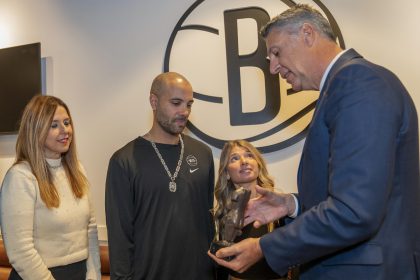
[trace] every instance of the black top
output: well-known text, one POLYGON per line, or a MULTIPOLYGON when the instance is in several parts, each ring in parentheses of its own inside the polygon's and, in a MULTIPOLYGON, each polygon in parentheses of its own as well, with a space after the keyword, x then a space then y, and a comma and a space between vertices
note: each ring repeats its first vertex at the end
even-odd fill
MULTIPOLYGON (((214 234, 214 228, 210 211, 213 207, 214 171, 212 152, 206 145, 190 137, 183 135, 185 150, 182 165, 176 182, 177 188, 176 192, 169 192, 169 177, 150 142, 140 137, 132 141, 114 154, 109 163, 106 185, 106 214, 110 259, 111 279, 192 279, 214 279, 214 264, 206 253, 214 234)), ((180 145, 157 144, 156 145, 173 175, 180 155, 180 145)))
MULTIPOLYGON (((240 273, 233 271, 228 272, 233 276, 237 278, 244 279, 262 279, 260 280, 269 279, 277 279, 282 278, 272 270, 269 266, 264 258, 263 258, 243 273, 240 273)), ((236 243, 244 239, 249 238, 255 238, 260 237, 268 232, 268 226, 266 225, 262 226, 258 228, 254 228, 252 223, 242 228, 242 234, 236 238, 234 242, 236 243)))

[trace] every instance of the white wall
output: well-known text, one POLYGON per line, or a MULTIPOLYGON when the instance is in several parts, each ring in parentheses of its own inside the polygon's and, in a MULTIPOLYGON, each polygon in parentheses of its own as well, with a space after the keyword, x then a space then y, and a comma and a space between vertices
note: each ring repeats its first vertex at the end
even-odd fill
MULTIPOLYGON (((110 0, 37 0, 0 0, 0 47, 5 47, 41 41, 43 57, 47 57, 47 94, 58 96, 68 104, 72 113, 76 129, 79 154, 90 178, 101 239, 106 241, 104 205, 104 186, 108 160, 112 153, 127 142, 149 129, 152 117, 148 103, 148 92, 152 78, 162 71, 164 53, 169 36, 178 20, 189 6, 193 4, 193 0, 116 1, 110 0)), ((325 4, 335 17, 342 31, 347 47, 354 47, 367 58, 392 70, 399 76, 410 92, 418 109, 420 106, 420 82, 418 78, 420 62, 420 36, 413 31, 420 25, 420 19, 416 13, 420 8, 420 1, 408 0, 403 2, 374 0, 369 1, 359 0, 344 1, 324 0, 325 4)), ((296 191, 296 172, 303 143, 300 142, 287 149, 265 155, 278 187, 286 191, 296 191)), ((0 181, 13 161, 16 136, 0 136, 0 181)), ((213 149, 217 163, 220 153, 219 149, 213 149)))

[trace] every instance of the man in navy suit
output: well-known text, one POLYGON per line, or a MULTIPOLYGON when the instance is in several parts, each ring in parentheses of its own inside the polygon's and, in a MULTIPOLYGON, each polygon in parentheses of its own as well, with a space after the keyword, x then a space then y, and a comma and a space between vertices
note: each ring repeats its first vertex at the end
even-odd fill
POLYGON ((296 5, 270 21, 261 32, 266 41, 271 73, 280 75, 290 83, 295 91, 308 90, 320 90, 320 95, 304 146, 298 176, 298 187, 299 195, 285 194, 259 189, 260 197, 249 202, 246 223, 254 222, 255 227, 285 216, 293 217, 291 222, 261 238, 247 239, 228 248, 220 249, 215 256, 208 254, 218 263, 240 272, 245 270, 259 259, 265 257, 270 266, 279 274, 284 274, 292 267, 300 265, 301 279, 340 279, 379 279, 420 279, 420 195, 419 164, 419 135, 416 109, 407 91, 397 77, 387 69, 367 61, 353 49, 343 51, 336 43, 336 38, 328 22, 319 12, 307 5, 296 5), (221 258, 235 256, 229 263, 221 258))

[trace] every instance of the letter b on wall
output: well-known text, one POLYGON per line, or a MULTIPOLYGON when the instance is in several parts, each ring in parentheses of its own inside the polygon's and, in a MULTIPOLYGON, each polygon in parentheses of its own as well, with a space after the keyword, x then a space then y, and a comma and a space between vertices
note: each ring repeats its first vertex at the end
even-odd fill
POLYGON ((257 49, 253 53, 244 55, 239 55, 239 48, 238 19, 250 18, 256 21, 258 31, 266 23, 271 19, 266 11, 257 7, 249 7, 245 8, 225 11, 224 16, 226 51, 226 59, 227 63, 230 123, 232 126, 245 125, 262 124, 271 121, 278 113, 280 109, 280 100, 279 75, 270 75, 268 63, 265 58, 266 56, 266 47, 263 38, 258 34, 256 34, 258 39, 257 49), (240 71, 241 67, 255 67, 260 69, 264 75, 265 85, 265 105, 263 109, 257 112, 244 112, 242 104, 241 80, 240 71))

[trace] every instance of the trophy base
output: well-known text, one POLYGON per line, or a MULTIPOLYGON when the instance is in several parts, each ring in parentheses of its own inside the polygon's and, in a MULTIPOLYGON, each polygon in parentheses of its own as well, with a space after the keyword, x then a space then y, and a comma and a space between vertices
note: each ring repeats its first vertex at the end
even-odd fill
MULTIPOLYGON (((235 243, 224 241, 213 241, 210 246, 210 251, 214 256, 219 249, 223 248, 228 247, 234 244, 235 243)), ((222 258, 227 261, 231 261, 234 257, 235 256, 230 256, 228 257, 222 258)))

